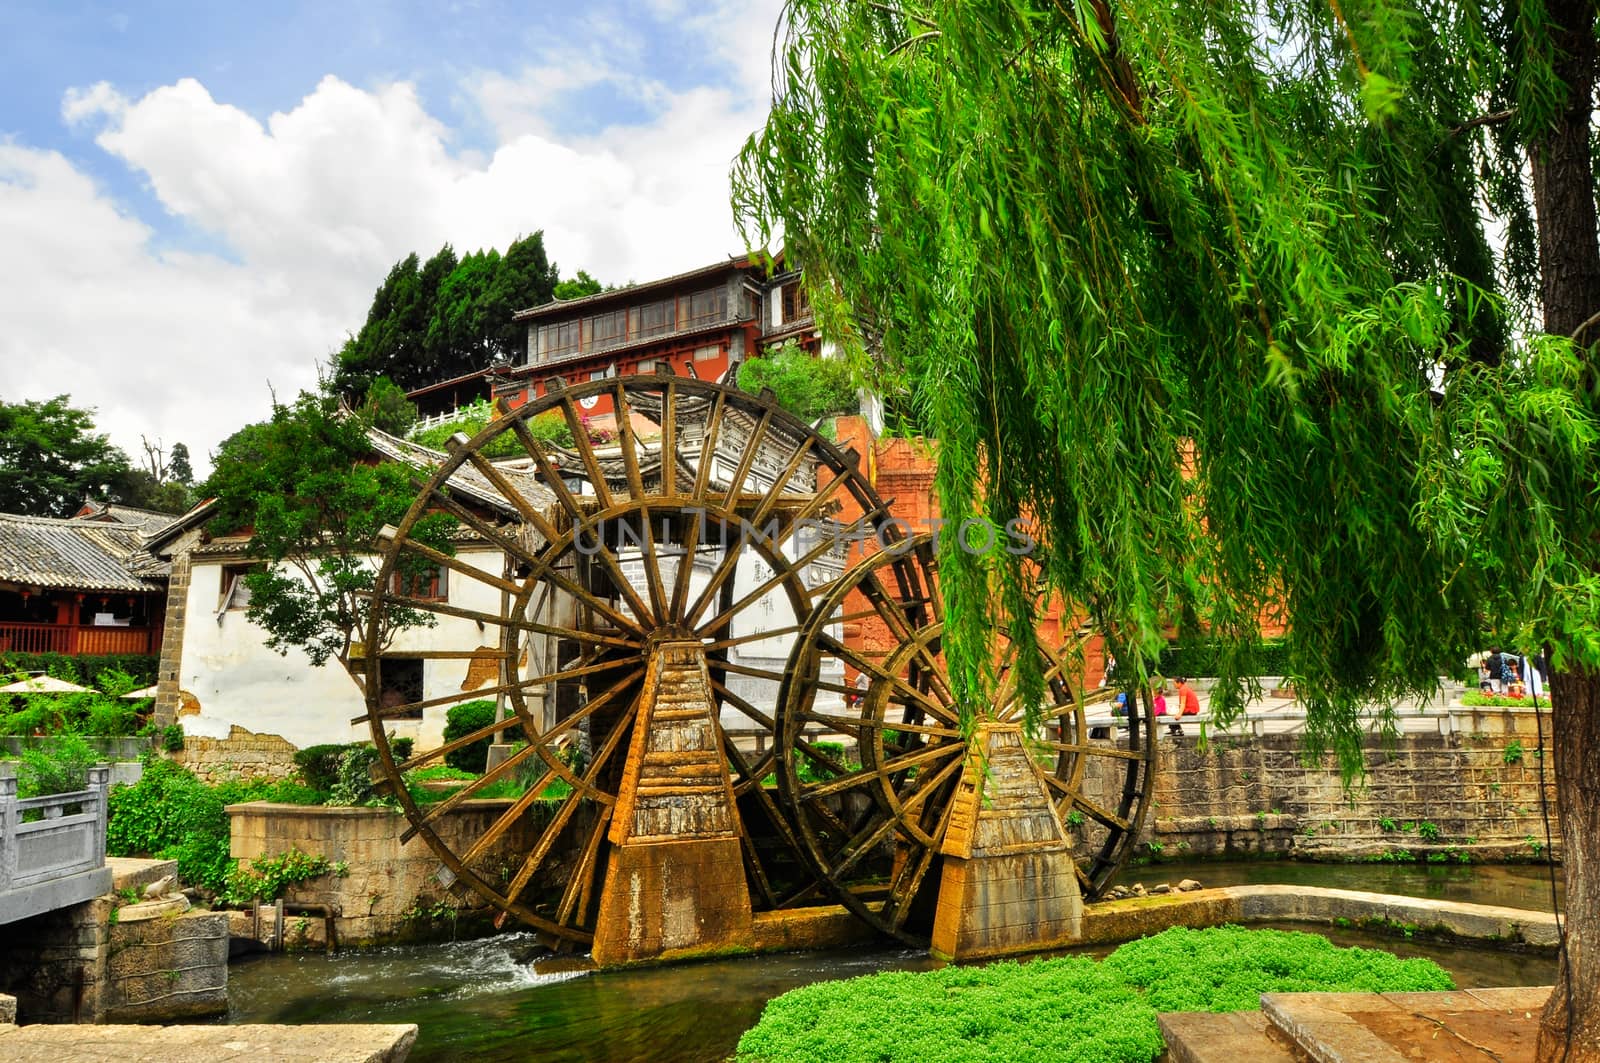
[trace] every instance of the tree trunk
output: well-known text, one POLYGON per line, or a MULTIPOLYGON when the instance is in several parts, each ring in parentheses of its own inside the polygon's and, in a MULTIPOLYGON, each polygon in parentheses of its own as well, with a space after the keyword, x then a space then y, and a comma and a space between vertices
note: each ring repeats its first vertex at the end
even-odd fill
POLYGON ((1573 674, 1553 674, 1550 679, 1553 741, 1553 764, 1564 853, 1562 869, 1566 888, 1564 953, 1559 960, 1555 987, 1541 1020, 1537 1057, 1540 1062, 1591 1063, 1600 1059, 1600 882, 1589 869, 1600 875, 1600 673, 1592 671, 1573 674), (1571 1045, 1568 1053, 1568 1009, 1571 1013, 1571 1045))
MULTIPOLYGON (((1591 866, 1600 874, 1600 671, 1586 670, 1551 677, 1553 758, 1564 851, 1566 930, 1555 990, 1542 1016, 1537 1051, 1539 1063, 1600 1063, 1600 883, 1587 871, 1591 866)), ((1545 330, 1552 335, 1574 336, 1600 309, 1600 251, 1590 142, 1595 65, 1595 0, 1554 0, 1547 9, 1555 26, 1556 70, 1569 93, 1552 127, 1532 144, 1531 163, 1539 233, 1541 285, 1545 330)), ((1595 328, 1573 338, 1594 351, 1595 328)), ((1588 377, 1592 382, 1596 362, 1590 357, 1588 377)))

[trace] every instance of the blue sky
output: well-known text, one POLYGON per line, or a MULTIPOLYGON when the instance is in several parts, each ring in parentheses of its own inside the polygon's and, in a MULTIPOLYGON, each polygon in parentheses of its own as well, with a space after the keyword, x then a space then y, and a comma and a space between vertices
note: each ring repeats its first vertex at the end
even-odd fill
POLYGON ((29 3, 0 5, 0 288, 17 300, 0 341, 0 396, 9 401, 64 393, 99 410, 101 426, 131 452, 144 434, 203 453, 240 424, 264 415, 269 384, 281 394, 311 384, 317 366, 361 320, 371 292, 391 262, 412 251, 504 245, 521 233, 543 228, 550 252, 568 274, 582 268, 615 283, 677 271, 741 249, 727 209, 726 169, 739 144, 765 117, 769 52, 778 3, 511 4, 498 2, 219 5, 191 3, 29 3))

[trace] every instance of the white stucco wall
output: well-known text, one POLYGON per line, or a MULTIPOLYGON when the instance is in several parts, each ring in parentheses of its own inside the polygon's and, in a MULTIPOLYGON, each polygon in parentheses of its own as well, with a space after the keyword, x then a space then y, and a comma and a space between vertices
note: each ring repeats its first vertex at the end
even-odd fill
MULTIPOLYGON (((247 619, 243 609, 217 613, 223 591, 224 562, 197 559, 192 566, 178 684, 199 702, 200 714, 179 717, 186 733, 225 738, 234 724, 256 733, 275 734, 302 748, 314 744, 358 741, 371 737, 367 725, 348 722, 366 711, 364 696, 356 682, 337 661, 314 667, 303 651, 292 650, 285 656, 266 648, 266 633, 247 619)), ((389 651, 417 650, 430 646, 467 650, 498 644, 498 626, 441 615, 435 627, 400 632, 389 651)), ((494 615, 500 614, 499 591, 469 577, 450 573, 448 602, 494 615)), ((424 661, 424 698, 432 698, 461 690, 470 663, 465 660, 424 661)), ((395 735, 416 737, 420 745, 440 745, 448 706, 425 710, 423 720, 392 720, 387 729, 395 735)), ((498 576, 501 556, 493 551, 461 551, 460 558, 498 576)))

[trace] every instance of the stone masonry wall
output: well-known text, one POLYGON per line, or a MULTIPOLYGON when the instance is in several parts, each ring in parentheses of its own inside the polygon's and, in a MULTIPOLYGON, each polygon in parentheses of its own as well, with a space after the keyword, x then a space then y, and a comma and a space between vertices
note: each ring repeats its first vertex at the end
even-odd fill
POLYGON ((253 733, 235 725, 225 739, 186 735, 183 750, 169 755, 171 759, 189 769, 207 782, 214 783, 235 779, 285 779, 294 775, 296 769, 293 759, 296 747, 277 735, 253 733))
POLYGON ((201 535, 197 529, 186 534, 175 546, 169 580, 162 645, 158 664, 156 701, 154 707, 154 722, 163 727, 174 722, 179 709, 181 696, 179 688, 181 656, 185 630, 187 605, 191 574, 191 549, 201 535))
MULTIPOLYGON (((408 822, 398 810, 383 808, 337 808, 253 802, 229 807, 232 856, 243 861, 296 849, 346 865, 346 875, 326 875, 291 888, 285 899, 293 904, 326 904, 333 909, 339 946, 367 944, 427 936, 440 924, 479 905, 475 894, 448 891, 435 876, 443 863, 420 836, 402 845, 400 837, 408 822)), ((535 843, 550 814, 549 805, 537 804, 499 838, 478 866, 488 879, 506 878, 535 843)), ((456 853, 464 852, 512 803, 507 800, 469 800, 434 823, 439 837, 456 853)), ((569 864, 577 857, 566 833, 527 891, 527 897, 564 885, 569 864)), ((586 831, 592 821, 580 812, 566 831, 586 831)), ((299 935, 309 946, 318 939, 308 933, 299 935)), ((320 929, 320 920, 311 920, 307 929, 320 929)))
MULTIPOLYGON (((1139 855, 1156 853, 1165 858, 1262 853, 1335 860, 1372 858, 1511 861, 1536 859, 1543 851, 1546 837, 1540 798, 1540 774, 1535 735, 1512 732, 1402 736, 1388 749, 1377 737, 1369 740, 1365 753, 1366 776, 1347 791, 1331 754, 1306 766, 1297 736, 1217 737, 1201 752, 1193 735, 1179 740, 1159 739, 1153 803, 1139 846, 1139 855)), ((1546 766, 1544 785, 1559 851, 1553 774, 1546 766)))
POLYGON ((0 933, 0 990, 17 998, 17 1019, 23 1023, 96 1023, 105 1021, 109 900, 101 898, 7 924, 0 933))
POLYGON ((116 1023, 163 1022, 225 1013, 227 1009, 227 966, 229 955, 229 927, 227 913, 191 911, 137 920, 119 921, 111 926, 105 992, 106 1021, 116 1023))

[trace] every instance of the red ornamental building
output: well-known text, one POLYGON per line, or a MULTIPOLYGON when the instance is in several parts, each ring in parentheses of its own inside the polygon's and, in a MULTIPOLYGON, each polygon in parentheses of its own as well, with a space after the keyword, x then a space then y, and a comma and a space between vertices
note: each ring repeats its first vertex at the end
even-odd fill
MULTIPOLYGON (((769 274, 758 256, 741 256, 661 279, 520 311, 514 317, 529 327, 524 363, 499 372, 492 391, 515 407, 547 393, 552 380, 558 377, 571 385, 611 376, 657 372, 664 367, 675 375, 720 381, 733 365, 758 354, 764 345, 793 338, 812 350, 817 346, 812 318, 796 273, 769 274)), ((583 401, 585 415, 608 425, 612 412, 609 397, 597 396, 583 401)))

